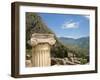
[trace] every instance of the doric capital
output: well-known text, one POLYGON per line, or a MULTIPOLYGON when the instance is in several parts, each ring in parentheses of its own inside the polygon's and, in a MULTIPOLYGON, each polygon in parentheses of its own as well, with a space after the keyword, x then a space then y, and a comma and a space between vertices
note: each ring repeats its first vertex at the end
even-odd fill
POLYGON ((28 43, 32 46, 34 46, 40 43, 47 43, 51 45, 54 45, 56 41, 54 38, 54 35, 52 34, 45 34, 35 33, 33 34, 32 35, 32 36, 28 43))

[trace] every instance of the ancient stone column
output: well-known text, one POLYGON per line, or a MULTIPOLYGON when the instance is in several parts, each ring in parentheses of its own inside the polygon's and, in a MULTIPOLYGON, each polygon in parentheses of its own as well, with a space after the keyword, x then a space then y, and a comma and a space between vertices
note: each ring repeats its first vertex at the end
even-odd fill
POLYGON ((46 66, 50 66, 51 64, 50 51, 50 47, 55 44, 56 40, 54 39, 54 35, 52 34, 43 34, 35 33, 33 34, 32 35, 32 36, 29 42, 29 43, 32 47, 32 66, 37 67, 46 66))

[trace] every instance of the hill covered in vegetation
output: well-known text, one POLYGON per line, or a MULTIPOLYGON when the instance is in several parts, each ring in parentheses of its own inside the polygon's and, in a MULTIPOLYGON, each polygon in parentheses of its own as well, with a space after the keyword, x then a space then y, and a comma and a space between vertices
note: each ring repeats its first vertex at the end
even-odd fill
POLYGON ((33 33, 50 33, 55 35, 56 43, 55 45, 51 47, 51 57, 55 57, 62 58, 67 57, 67 48, 60 42, 59 41, 54 32, 52 32, 52 29, 51 31, 43 21, 41 17, 36 13, 32 13, 28 12, 26 14, 26 49, 30 50, 29 49, 31 50, 31 46, 27 43, 28 41, 31 37, 33 33))
POLYGON ((89 37, 83 37, 76 39, 64 37, 60 37, 59 40, 68 48, 69 52, 72 52, 76 54, 78 58, 79 57, 88 58, 89 56, 89 37))

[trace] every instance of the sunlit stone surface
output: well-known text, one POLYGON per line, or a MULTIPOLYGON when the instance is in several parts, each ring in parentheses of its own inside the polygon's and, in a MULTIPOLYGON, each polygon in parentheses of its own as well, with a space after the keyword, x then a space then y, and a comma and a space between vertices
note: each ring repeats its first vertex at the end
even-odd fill
POLYGON ((36 33, 32 34, 32 36, 29 42, 28 42, 32 47, 32 66, 36 67, 49 66, 51 65, 50 51, 50 47, 55 44, 56 40, 54 39, 54 35, 52 34, 43 34, 36 33))

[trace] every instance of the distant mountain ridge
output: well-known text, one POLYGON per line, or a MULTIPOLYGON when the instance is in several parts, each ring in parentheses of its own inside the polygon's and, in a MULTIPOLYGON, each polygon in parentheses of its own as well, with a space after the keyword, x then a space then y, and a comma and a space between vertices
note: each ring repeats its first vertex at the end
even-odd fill
POLYGON ((88 36, 86 37, 82 37, 77 39, 65 37, 60 37, 59 40, 66 45, 68 44, 69 45, 77 45, 82 48, 88 48, 89 46, 89 37, 88 36))

